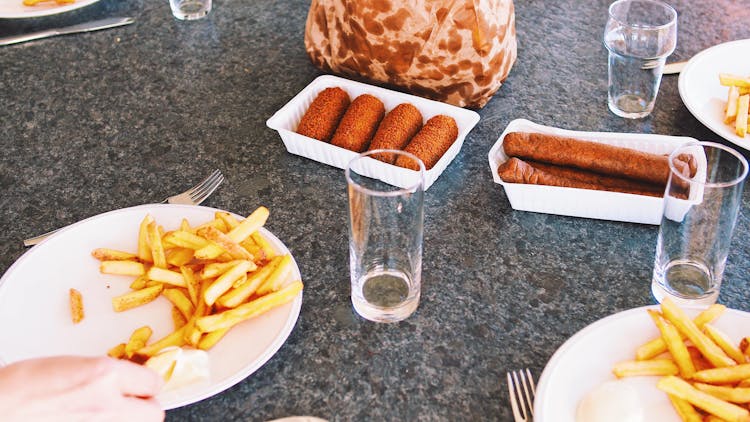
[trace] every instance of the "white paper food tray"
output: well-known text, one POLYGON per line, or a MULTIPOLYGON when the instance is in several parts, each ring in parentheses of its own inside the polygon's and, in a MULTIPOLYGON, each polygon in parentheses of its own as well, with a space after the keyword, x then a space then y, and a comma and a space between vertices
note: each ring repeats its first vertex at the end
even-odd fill
MULTIPOLYGON (((350 160, 359 154, 352 151, 298 134, 295 131, 302 117, 316 96, 324 89, 330 87, 339 87, 345 90, 352 100, 358 96, 366 93, 381 99, 387 112, 399 104, 407 102, 417 107, 422 114, 424 122, 435 115, 444 114, 454 118, 459 130, 457 139, 431 170, 425 172, 425 189, 429 188, 459 152, 466 136, 480 119, 476 112, 439 102, 330 75, 324 75, 318 77, 267 120, 267 126, 279 133, 289 153, 303 156, 338 168, 345 169, 350 160)), ((403 176, 414 170, 405 169, 373 159, 366 159, 370 162, 363 174, 403 188, 409 185, 408 180, 403 176)))
POLYGON ((561 215, 656 225, 660 224, 663 210, 663 198, 613 192, 527 184, 507 183, 501 180, 497 172, 497 167, 508 159, 503 149, 503 140, 508 132, 534 132, 569 137, 638 150, 656 154, 669 154, 678 146, 688 142, 696 142, 695 138, 661 135, 626 133, 573 131, 540 125, 524 119, 518 119, 510 122, 498 140, 492 147, 488 155, 490 168, 494 181, 502 185, 513 209, 561 215))

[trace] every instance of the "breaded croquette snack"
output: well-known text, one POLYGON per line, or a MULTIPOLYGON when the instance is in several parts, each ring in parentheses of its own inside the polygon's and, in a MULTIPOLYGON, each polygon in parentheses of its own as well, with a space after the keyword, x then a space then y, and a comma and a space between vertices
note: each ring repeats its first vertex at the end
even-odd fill
MULTIPOLYGON (((409 103, 402 103, 387 113, 378 127, 370 145, 369 150, 380 149, 389 149, 402 150, 419 130, 422 126, 423 116, 416 107, 409 103)), ((391 164, 396 160, 394 154, 384 154, 373 155, 372 157, 391 164)))
POLYGON ((364 94, 354 99, 342 118, 331 140, 331 144, 356 152, 362 152, 367 149, 374 134, 385 113, 385 109, 383 103, 377 98, 368 94, 364 94))
POLYGON ((350 98, 346 91, 339 87, 333 87, 325 89, 318 94, 309 107, 303 116, 297 128, 296 132, 302 135, 326 142, 330 141, 343 115, 350 104, 350 98))
MULTIPOLYGON (((451 117, 444 115, 436 115, 428 120, 418 133, 411 140, 404 150, 413 154, 422 160, 427 170, 430 170, 450 147, 458 136, 458 127, 456 121, 451 117)), ((395 165, 402 167, 418 170, 409 160, 402 160, 400 156, 396 161, 395 165)))

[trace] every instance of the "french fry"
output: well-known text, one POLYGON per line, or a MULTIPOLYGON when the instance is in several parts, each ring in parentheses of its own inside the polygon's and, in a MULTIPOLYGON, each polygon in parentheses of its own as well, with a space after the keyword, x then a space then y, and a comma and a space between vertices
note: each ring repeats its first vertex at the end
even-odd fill
POLYGON ((699 412, 695 410, 692 404, 678 397, 668 393, 668 397, 674 408, 677 413, 680 417, 683 422, 703 422, 703 418, 699 412))
POLYGON ((194 306, 198 306, 199 299, 199 295, 200 283, 195 276, 193 270, 189 267, 185 266, 181 266, 180 270, 184 280, 190 299, 194 306))
POLYGON ((140 306, 155 300, 161 293, 164 285, 160 284, 154 286, 148 287, 119 296, 113 298, 112 301, 113 308, 116 312, 120 312, 140 306))
POLYGON ((227 235, 213 227, 209 226, 199 230, 197 233, 219 246, 235 259, 253 260, 253 256, 245 249, 227 235))
POLYGON ((230 213, 218 211, 215 213, 215 217, 219 219, 223 220, 226 226, 229 230, 234 229, 238 224, 239 226, 239 221, 233 216, 230 213))
POLYGON ((82 294, 77 290, 73 288, 69 288, 69 301, 72 321, 75 325, 79 323, 85 318, 82 294))
POLYGON ((233 267, 240 263, 243 260, 234 260, 226 262, 215 262, 206 264, 203 268, 200 274, 201 278, 206 279, 215 278, 220 276, 233 267))
POLYGON ((151 250, 148 239, 148 225, 154 221, 153 217, 149 215, 146 215, 140 224, 139 230, 138 241, 138 251, 137 255, 142 262, 148 262, 152 263, 153 261, 151 250))
POLYGON ((142 262, 122 260, 115 260, 113 261, 102 261, 100 264, 100 272, 104 274, 118 275, 137 276, 145 274, 145 268, 142 262))
POLYGON ((106 261, 129 260, 136 260, 137 258, 136 254, 105 248, 99 248, 92 251, 92 256, 100 261, 106 261))
POLYGON ((173 346, 180 347, 184 345, 185 341, 183 337, 185 326, 184 326, 179 329, 174 331, 166 336, 155 342, 142 348, 135 352, 135 355, 140 357, 141 359, 150 357, 167 347, 173 346))
POLYGON ((725 384, 738 382, 750 378, 750 364, 742 364, 730 367, 720 367, 698 371, 693 375, 693 379, 696 381, 714 384, 725 384))
POLYGON ((204 334, 198 343, 197 347, 202 350, 207 350, 214 346, 219 340, 224 337, 227 332, 232 328, 221 329, 204 334))
POLYGON ((724 73, 719 73, 720 85, 729 86, 746 87, 750 87, 750 77, 744 77, 732 74, 724 73))
POLYGON ((750 106, 750 94, 746 94, 740 96, 737 101, 737 114, 735 122, 735 131, 737 135, 744 138, 748 128, 748 110, 750 106))
POLYGON ((160 268, 167 268, 166 258, 159 228, 154 221, 147 225, 148 243, 150 248, 154 266, 160 268))
POLYGON ((275 248, 271 244, 259 231, 255 231, 250 236, 253 240, 256 245, 262 250, 264 255, 265 255, 265 259, 269 259, 273 258, 276 254, 275 248))
POLYGON ((725 110, 724 122, 727 124, 731 124, 736 120, 737 116, 738 109, 739 87, 735 86, 730 86, 728 91, 727 102, 725 110))
POLYGON ((723 367, 736 365, 737 363, 724 353, 724 351, 699 330, 693 321, 687 317, 685 313, 669 298, 665 298, 661 304, 662 314, 684 335, 689 339, 714 366, 719 367, 723 367))
MULTIPOLYGON (((666 345, 662 337, 659 337, 649 342, 648 342, 637 348, 636 353, 636 360, 647 360, 655 357, 667 351, 666 345)), ((715 320, 726 310, 726 306, 719 304, 713 304, 696 316, 693 321, 700 330, 705 324, 715 320)))
POLYGON ((702 383, 695 383, 694 385, 696 388, 722 400, 737 403, 750 403, 750 388, 742 387, 734 387, 720 386, 702 383))
POLYGON ((181 231, 190 232, 191 232, 192 234, 193 230, 190 225, 188 220, 185 218, 184 217, 181 221, 180 228, 181 231))
POLYGON ((130 284, 130 288, 134 290, 139 290, 145 288, 143 287, 147 287, 147 282, 150 280, 144 275, 139 276, 130 284))
POLYGON ((173 323, 174 329, 176 330, 182 327, 187 324, 187 320, 182 312, 177 306, 173 306, 171 312, 173 323))
POLYGON ((192 232, 183 230, 179 230, 168 233, 164 237, 164 242, 175 247, 181 247, 196 250, 204 247, 210 244, 208 240, 192 232))
MULTIPOLYGON (((227 233, 228 237, 236 243, 240 243, 258 229, 264 225, 269 215, 268 209, 262 206, 258 208, 234 228, 227 233)), ((223 252, 222 248, 215 244, 211 244, 196 251, 196 257, 203 259, 212 259, 217 257, 223 252)))
POLYGON ((734 404, 721 400, 694 387, 687 382, 675 376, 666 376, 658 381, 657 388, 668 393, 678 397, 705 411, 728 421, 737 422, 745 422, 750 421, 750 411, 734 404))
POLYGON ((689 379, 696 370, 686 346, 676 328, 672 325, 666 322, 657 311, 650 309, 647 311, 660 331, 669 351, 678 367, 681 377, 689 379))
POLYGON ((238 306, 251 296, 257 289, 275 270, 282 258, 281 256, 275 257, 264 266, 249 275, 244 283, 240 285, 236 285, 230 290, 217 299, 217 303, 223 307, 232 308, 238 306))
POLYGON ((161 294, 171 302, 172 302, 174 306, 178 308, 187 321, 191 318, 195 308, 189 298, 185 294, 182 290, 174 288, 164 289, 161 294))
POLYGON ((210 306, 214 304, 218 298, 231 288, 235 280, 244 274, 255 269, 256 267, 252 261, 241 261, 216 279, 204 292, 203 298, 207 305, 210 306))
MULTIPOLYGON (((210 332, 218 330, 230 328, 240 322, 252 318, 290 301, 302 290, 302 282, 296 281, 278 291, 260 297, 250 302, 238 306, 220 313, 206 316, 197 319, 196 326, 203 332, 210 332)), ((675 369, 675 373, 677 373, 677 368, 672 364, 675 369)))
POLYGON ((118 359, 122 359, 126 357, 125 348, 126 348, 126 344, 125 343, 121 343, 117 345, 108 350, 107 355, 113 358, 118 359))
POLYGON ((262 295, 267 294, 280 289, 288 279, 291 274, 292 268, 292 259, 290 254, 285 254, 281 259, 276 266, 273 271, 260 286, 256 290, 257 294, 262 295))
POLYGON ((711 324, 706 324, 703 328, 705 332, 725 353, 739 364, 747 362, 745 356, 739 348, 734 346, 727 335, 711 324))
POLYGON ((669 359, 651 359, 653 360, 636 361, 638 360, 628 361, 622 361, 615 364, 612 370, 614 375, 619 378, 634 376, 648 376, 671 375, 675 375, 679 373, 679 369, 675 363, 669 359))
POLYGON ((165 251, 167 263, 169 266, 180 267, 189 264, 193 258, 194 254, 194 250, 189 248, 176 247, 165 251))
POLYGON ((130 359, 136 351, 144 347, 147 343, 153 332, 149 326, 143 326, 133 331, 125 347, 125 355, 130 359))
POLYGON ((180 287, 186 287, 186 283, 182 273, 162 268, 156 267, 157 266, 150 268, 146 274, 149 280, 156 281, 169 284, 180 287))

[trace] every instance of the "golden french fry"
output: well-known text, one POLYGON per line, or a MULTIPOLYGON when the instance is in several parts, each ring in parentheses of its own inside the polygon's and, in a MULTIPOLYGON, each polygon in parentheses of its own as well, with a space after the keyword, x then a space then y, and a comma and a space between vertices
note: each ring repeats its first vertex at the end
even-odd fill
POLYGON ((154 286, 148 287, 119 296, 113 298, 112 301, 113 308, 116 312, 120 312, 140 306, 155 300, 160 294, 163 288, 162 283, 154 286))
POLYGON ((728 91, 727 102, 725 110, 724 122, 727 124, 731 124, 736 120, 737 116, 738 108, 739 88, 735 86, 731 86, 728 91))
POLYGON ((190 225, 187 219, 185 218, 184 217, 181 221, 180 228, 181 231, 189 232, 193 232, 193 230, 190 225))
POLYGON ((203 268, 200 273, 201 278, 206 279, 215 278, 222 275, 227 271, 241 262, 243 260, 234 260, 226 262, 214 262, 206 264, 203 268))
POLYGON ((649 308, 648 312, 661 333, 665 343, 671 355, 679 369, 681 377, 689 379, 696 370, 686 346, 676 328, 664 320, 659 312, 649 308))
POLYGON ((221 296, 216 302, 223 307, 232 308, 238 306, 251 296, 257 289, 274 271, 281 260, 281 256, 275 257, 264 266, 249 275, 244 283, 238 285, 234 285, 233 288, 221 296))
POLYGON ((145 274, 145 268, 142 263, 134 261, 122 261, 118 260, 116 261, 102 261, 100 264, 100 272, 104 274, 138 276, 145 274))
POLYGON ((77 324, 84 319, 84 310, 82 294, 77 290, 73 288, 69 288, 69 300, 72 323, 77 324))
POLYGON ((171 266, 180 267, 189 264, 193 258, 194 250, 189 248, 176 247, 165 251, 166 256, 167 264, 171 266))
POLYGON ((136 351, 134 355, 141 357, 150 357, 165 348, 171 346, 181 347, 186 343, 183 337, 185 326, 184 326, 157 341, 136 351))
POLYGON ((179 230, 168 233, 164 237, 164 242, 175 247, 182 247, 197 250, 211 243, 208 240, 192 232, 183 230, 179 230))
MULTIPOLYGON (((648 342, 637 348, 636 353, 636 360, 647 360, 655 357, 662 353, 666 352, 667 348, 662 337, 657 338, 648 342)), ((726 306, 719 304, 713 304, 696 316, 693 321, 700 330, 706 323, 711 322, 717 318, 726 310, 726 306)))
POLYGON ((159 228, 155 222, 150 222, 147 227, 148 241, 151 251, 153 262, 155 267, 163 268, 167 268, 166 258, 159 228))
POLYGON ((706 324, 703 328, 706 333, 725 353, 739 364, 747 362, 745 356, 739 348, 734 346, 727 335, 711 324, 706 324))
POLYGON ((750 95, 746 94, 740 96, 737 101, 737 113, 735 121, 735 133, 739 136, 744 138, 748 128, 748 111, 750 107, 750 95))
POLYGON ((722 384, 738 382, 750 378, 750 364, 742 364, 730 367, 720 367, 698 371, 693 375, 693 379, 696 381, 714 384, 722 384))
POLYGON ((253 256, 245 249, 227 235, 213 227, 210 226, 200 229, 197 233, 219 246, 235 259, 253 260, 253 256))
POLYGON ((186 283, 182 273, 162 268, 156 267, 157 266, 150 268, 146 274, 149 280, 156 281, 169 284, 180 287, 186 287, 186 283))
POLYGON ((125 347, 125 353, 128 358, 131 358, 136 351, 144 347, 147 343, 152 334, 152 329, 148 326, 143 326, 133 331, 125 347))
MULTIPOLYGON (((291 301, 303 288, 301 281, 296 281, 280 290, 258 298, 252 301, 231 309, 219 313, 198 318, 195 325, 203 332, 209 332, 229 328, 240 322, 254 317, 291 301)), ((675 374, 677 369, 675 365, 675 374)))
POLYGON ((728 421, 739 422, 745 422, 750 421, 750 411, 734 404, 721 400, 695 388, 687 382, 675 376, 666 376, 658 381, 657 388, 668 393, 678 397, 705 411, 728 421))
POLYGON ((252 261, 240 261, 239 263, 227 271, 215 280, 204 292, 203 298, 207 305, 210 306, 214 304, 218 298, 231 288, 235 280, 244 274, 255 269, 256 267, 252 261))
POLYGON ((276 256, 277 252, 273 246, 260 231, 254 231, 250 236, 253 240, 256 245, 262 250, 264 255, 265 255, 265 259, 270 259, 276 256))
MULTIPOLYGON (((246 218, 238 225, 227 233, 228 237, 233 241, 237 243, 241 243, 246 238, 265 224, 269 215, 268 209, 261 206, 246 218)), ((204 259, 212 259, 217 257, 224 252, 222 248, 215 244, 211 244, 196 251, 196 257, 204 259)))
POLYGON ((130 284, 130 288, 134 290, 139 290, 145 288, 143 287, 147 287, 147 282, 150 280, 144 275, 139 276, 130 284))
POLYGON ((121 343, 117 345, 108 350, 107 355, 113 358, 118 359, 122 359, 126 357, 125 348, 126 348, 126 344, 125 343, 121 343))
POLYGON ((692 404, 682 399, 671 394, 668 394, 668 397, 674 408, 677 413, 680 417, 683 422, 703 422, 703 419, 700 413, 696 411, 692 404))
POLYGON ((725 354, 723 350, 709 339, 706 335, 701 332, 692 320, 688 318, 684 312, 669 298, 665 298, 661 304, 661 309, 663 314, 681 333, 686 336, 714 366, 719 367, 732 366, 738 364, 725 354))
POLYGON ((202 350, 207 350, 214 346, 232 327, 213 331, 205 334, 202 337, 198 343, 197 347, 202 350))
POLYGON ((178 308, 187 321, 191 318, 195 309, 192 303, 182 290, 174 288, 164 289, 161 294, 171 302, 172 302, 174 306, 178 308))
POLYGON ((92 256, 98 260, 103 261, 130 260, 136 260, 137 256, 135 254, 106 248, 99 248, 92 251, 92 256))
POLYGON ((198 306, 199 296, 200 283, 196 277, 192 269, 183 265, 180 270, 184 280, 190 299, 194 306, 198 306))
POLYGON ((230 213, 218 211, 215 214, 215 218, 217 218, 223 220, 228 230, 234 229, 238 224, 239 226, 239 221, 233 216, 230 213))
POLYGON ((636 361, 625 361, 619 362, 614 365, 612 370, 614 375, 618 378, 633 376, 646 376, 669 375, 675 375, 679 373, 679 369, 675 363, 669 359, 652 359, 654 360, 636 361))
POLYGON ((139 230, 138 241, 138 252, 137 254, 140 260, 144 262, 153 262, 151 251, 149 244, 148 237, 148 225, 154 221, 153 217, 149 215, 146 215, 140 224, 139 230))
POLYGON ((194 228, 196 232, 201 229, 210 226, 215 228, 225 233, 228 231, 227 225, 226 224, 222 219, 218 218, 214 218, 213 220, 209 221, 198 226, 194 228))
POLYGON ((739 387, 744 388, 750 388, 750 379, 746 379, 741 381, 735 386, 739 387))
POLYGON ((734 387, 720 386, 696 382, 694 386, 698 389, 722 400, 737 403, 750 403, 750 388, 744 387, 734 387))
POLYGON ((725 73, 719 73, 720 85, 729 86, 746 87, 750 87, 750 77, 744 77, 737 75, 725 73))
POLYGON ((187 320, 182 312, 177 306, 173 306, 171 312, 174 328, 176 330, 182 327, 187 324, 187 320))
POLYGON ((275 267, 273 271, 259 287, 257 288, 256 293, 262 295, 279 290, 290 277, 292 270, 292 259, 290 254, 286 254, 281 257, 281 259, 275 267))

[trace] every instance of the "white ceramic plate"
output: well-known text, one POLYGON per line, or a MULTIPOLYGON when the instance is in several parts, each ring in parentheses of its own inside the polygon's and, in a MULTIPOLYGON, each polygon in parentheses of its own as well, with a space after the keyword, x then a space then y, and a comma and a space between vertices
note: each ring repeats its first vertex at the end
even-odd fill
MULTIPOLYGON (((616 362, 634 359, 636 347, 660 335, 646 311, 654 306, 628 310, 610 316, 593 323, 580 331, 563 344, 550 359, 539 380, 534 408, 535 422, 574 422, 577 405, 585 395, 603 382, 616 379, 610 370, 616 362)), ((655 388, 658 377, 632 377, 623 380, 635 387, 646 409, 647 419, 643 422, 680 422, 679 418, 674 412, 666 395, 655 388)), ((726 333, 737 344, 748 332, 747 328, 750 324, 750 313, 731 309, 727 309, 713 324, 726 333)), ((685 309, 689 316, 695 316, 700 309, 685 309)))
POLYGON ((73 3, 59 5, 54 1, 46 1, 33 6, 25 6, 22 0, 0 0, 0 18, 28 18, 45 16, 57 14, 73 10, 84 7, 99 1, 100 0, 77 0, 73 3))
MULTIPOLYGON (((0 365, 35 357, 66 354, 97 356, 105 355, 108 349, 128 339, 134 329, 147 324, 153 328, 153 340, 172 332, 171 305, 163 296, 146 305, 119 313, 112 311, 111 298, 127 292, 133 277, 100 274, 98 262, 90 254, 95 248, 106 247, 127 251, 137 251, 137 235, 140 222, 148 213, 166 230, 176 229, 184 217, 193 225, 213 219, 216 209, 197 206, 157 204, 139 206, 105 213, 71 225, 33 248, 17 260, 0 280, 0 365), (85 319, 76 326, 71 321, 68 300, 69 287, 78 289, 84 297, 85 319)), ((256 371, 277 352, 293 329, 301 308, 302 296, 302 291, 293 301, 256 318, 242 323, 232 329, 216 346, 209 350, 210 380, 163 392, 158 398, 165 409, 180 407, 214 395, 232 386, 256 371)), ((261 229, 262 234, 272 243, 279 253, 288 253, 288 249, 269 231, 261 229)), ((294 278, 301 280, 298 267, 294 261, 294 278)))
POLYGON ((714 132, 725 139, 743 148, 750 150, 750 135, 746 134, 744 138, 739 137, 734 130, 734 126, 723 123, 723 116, 729 87, 720 86, 718 74, 727 73, 750 77, 750 38, 717 45, 707 49, 692 57, 680 74, 678 86, 681 97, 688 110, 702 123, 714 132))

